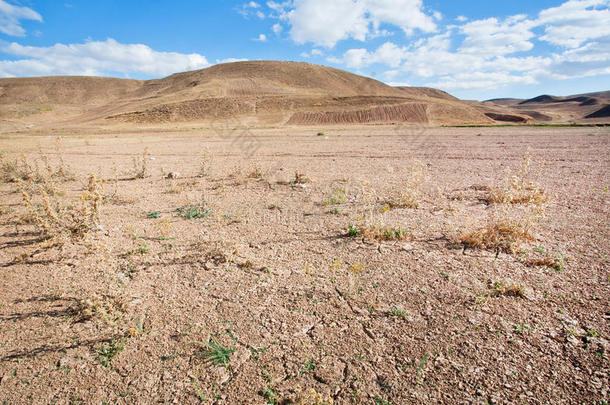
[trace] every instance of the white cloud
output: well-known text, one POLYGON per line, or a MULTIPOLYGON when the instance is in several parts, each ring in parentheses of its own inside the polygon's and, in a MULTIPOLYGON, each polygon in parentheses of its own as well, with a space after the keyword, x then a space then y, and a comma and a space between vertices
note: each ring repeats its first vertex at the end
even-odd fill
POLYGON ((369 52, 365 49, 352 49, 347 51, 344 55, 344 62, 349 67, 356 68, 360 68, 377 63, 382 63, 394 68, 398 67, 408 54, 407 48, 402 48, 391 42, 386 42, 373 52, 369 52))
POLYGON ((145 45, 139 44, 121 44, 111 38, 104 41, 94 41, 77 44, 58 44, 48 47, 41 47, 25 46, 15 43, 0 42, 0 52, 23 58, 15 61, 0 61, 0 77, 58 75, 88 75, 103 76, 119 74, 123 76, 142 75, 152 77, 160 77, 177 72, 204 68, 210 65, 205 57, 199 54, 184 54, 172 52, 162 52, 156 51, 145 45))
POLYGON ((462 51, 467 53, 501 55, 531 50, 535 46, 530 40, 535 36, 531 30, 535 25, 532 21, 520 15, 511 17, 503 21, 494 18, 472 21, 460 27, 460 30, 466 37, 461 47, 462 51))
POLYGON ((42 22, 43 20, 40 14, 30 8, 12 5, 3 0, 0 0, 0 32, 12 36, 25 36, 26 31, 20 24, 20 20, 32 20, 42 22))
MULTIPOLYGON (((339 41, 351 38, 362 41, 375 36, 388 34, 387 30, 380 30, 381 24, 389 24, 400 28, 408 35, 412 35, 416 29, 422 32, 433 32, 438 28, 434 22, 434 16, 427 15, 423 10, 422 0, 295 0, 293 4, 280 4, 270 2, 273 7, 279 14, 279 18, 287 20, 291 27, 290 35, 293 40, 300 44, 310 42, 317 45, 331 48, 339 41)), ((437 18, 441 18, 440 14, 436 14, 437 18)))
POLYGON ((265 19, 266 15, 261 11, 261 5, 255 1, 251 1, 243 4, 235 10, 245 18, 249 18, 250 15, 254 15, 260 19, 265 19))
POLYGON ((267 36, 264 34, 258 34, 260 35, 252 40, 256 41, 261 42, 266 42, 267 40, 267 36))
POLYGON ((464 22, 468 21, 468 18, 464 16, 461 15, 455 18, 455 20, 459 22, 464 22))
POLYGON ((281 24, 277 23, 272 26, 272 28, 273 32, 277 35, 279 35, 283 30, 283 28, 281 24))
POLYGON ((492 18, 470 21, 465 17, 458 17, 459 25, 447 25, 442 33, 421 36, 418 40, 404 46, 389 41, 374 49, 359 47, 347 50, 340 59, 329 55, 328 61, 342 64, 351 68, 360 69, 375 64, 385 65, 389 68, 383 75, 393 82, 418 80, 422 84, 451 90, 480 89, 495 89, 509 85, 538 83, 544 81, 610 74, 610 0, 567 0, 561 6, 544 10, 536 16, 516 15, 504 19, 492 18), (560 48, 538 52, 537 44, 540 39, 560 48), (540 34, 540 27, 545 31, 540 34))
POLYGON ((570 0, 557 7, 547 9, 540 12, 537 24, 545 26, 545 35, 541 36, 540 39, 549 43, 569 48, 576 48, 588 40, 610 36, 610 4, 610 0, 570 0))

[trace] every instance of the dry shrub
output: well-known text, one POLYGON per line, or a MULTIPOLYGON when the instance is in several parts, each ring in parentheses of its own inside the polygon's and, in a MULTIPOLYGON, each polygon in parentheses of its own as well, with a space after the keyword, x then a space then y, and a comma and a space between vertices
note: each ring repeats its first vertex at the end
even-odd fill
MULTIPOLYGON (((19 181, 19 187, 29 216, 44 236, 59 242, 63 241, 67 238, 71 239, 84 237, 88 232, 96 228, 99 224, 99 210, 102 203, 102 184, 94 175, 90 175, 87 187, 81 196, 81 203, 79 208, 75 208, 58 195, 49 184, 37 186, 40 202, 39 206, 34 204, 35 195, 30 192, 23 181, 19 181)), ((30 184, 30 189, 37 189, 30 184)))
POLYGON ((492 286, 492 291, 491 295, 494 297, 504 296, 513 297, 525 298, 525 290, 523 286, 510 282, 506 281, 494 282, 492 286))
POLYGON ((466 246, 479 249, 492 249, 509 253, 513 253, 525 242, 534 240, 534 236, 533 232, 543 214, 540 210, 523 209, 516 213, 513 205, 507 204, 493 214, 489 217, 487 223, 483 226, 473 230, 467 230, 461 233, 459 241, 466 246))
POLYGON ((162 239, 168 239, 172 237, 174 232, 173 231, 173 224, 170 220, 166 218, 154 225, 155 232, 159 234, 159 238, 162 239))
POLYGON ((74 175, 63 159, 60 147, 57 146, 58 161, 56 166, 52 165, 48 157, 40 149, 40 157, 31 164, 23 153, 20 157, 13 160, 7 159, 4 155, 0 154, 0 179, 6 183, 15 183, 21 181, 38 183, 42 183, 52 181, 71 181, 75 179, 74 175), (40 161, 42 161, 42 170, 40 167, 40 161))
POLYGON ((304 405, 331 405, 335 402, 332 397, 325 395, 319 392, 312 388, 305 390, 298 386, 297 386, 294 393, 285 396, 279 403, 285 404, 304 405))
POLYGON ((532 258, 525 261, 524 264, 530 267, 546 267, 551 268, 556 270, 560 270, 563 266, 562 261, 556 258, 546 257, 540 258, 532 258))
POLYGON ((548 201, 548 196, 546 192, 540 185, 536 177, 532 172, 532 166, 531 155, 528 149, 524 155, 519 172, 515 175, 507 175, 502 186, 498 187, 490 187, 488 202, 493 203, 497 203, 524 204, 540 206, 548 201))
POLYGON ((522 164, 518 175, 506 177, 504 188, 491 188, 489 203, 498 203, 491 207, 487 222, 484 226, 462 232, 459 238, 460 242, 469 247, 481 249, 494 249, 498 252, 514 253, 523 243, 535 240, 534 232, 540 221, 544 218, 545 204, 548 200, 546 192, 540 187, 537 181, 532 180, 531 169, 531 158, 528 150, 524 156, 522 164))
POLYGON ((361 235, 366 238, 378 240, 388 241, 399 240, 404 240, 411 239, 412 235, 408 229, 404 228, 397 228, 385 226, 365 225, 360 231, 361 235))
POLYGON ((112 324, 118 321, 125 311, 125 302, 124 298, 107 295, 92 294, 89 298, 83 299, 77 301, 76 313, 80 316, 81 321, 90 320, 96 318, 101 320, 108 324, 112 324))
POLYGON ((134 172, 133 177, 135 179, 143 179, 148 177, 148 168, 149 152, 147 146, 140 157, 133 156, 133 168, 134 172))
POLYGON ((312 182, 309 178, 307 178, 305 174, 298 171, 295 171, 294 179, 290 182, 290 184, 295 185, 301 185, 312 182))
POLYGON ((257 165, 255 165, 248 171, 247 178, 250 179, 260 180, 264 180, 264 173, 262 169, 257 165))
POLYGON ((414 209, 418 208, 422 197, 424 184, 428 181, 428 175, 426 167, 420 161, 415 161, 408 170, 407 177, 405 181, 399 186, 399 190, 397 193, 388 203, 391 207, 406 208, 410 208, 414 209))

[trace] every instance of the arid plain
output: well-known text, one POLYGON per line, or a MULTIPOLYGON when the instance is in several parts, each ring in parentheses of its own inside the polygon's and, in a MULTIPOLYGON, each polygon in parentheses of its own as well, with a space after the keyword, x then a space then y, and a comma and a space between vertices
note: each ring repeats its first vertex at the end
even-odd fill
POLYGON ((252 128, 223 122, 175 127, 164 125, 5 131, 0 142, 3 151, 0 218, 0 399, 5 403, 352 403, 356 404, 455 403, 604 403, 609 394, 610 281, 609 248, 609 127, 488 127, 440 128, 423 124, 252 128))

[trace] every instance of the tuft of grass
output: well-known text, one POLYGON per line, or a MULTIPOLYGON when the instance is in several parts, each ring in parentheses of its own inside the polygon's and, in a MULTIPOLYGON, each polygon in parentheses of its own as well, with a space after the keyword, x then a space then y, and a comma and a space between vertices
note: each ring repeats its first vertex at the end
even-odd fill
POLYGON ((524 261, 524 264, 531 267, 544 267, 551 268, 557 271, 562 271, 564 266, 563 258, 541 257, 543 258, 534 258, 524 261))
POLYGON ((387 204, 392 208, 409 208, 414 209, 418 208, 421 200, 423 189, 423 185, 428 181, 428 175, 426 167, 421 162, 417 161, 409 168, 407 177, 400 187, 398 192, 387 204))
POLYGON ((192 206, 180 207, 176 210, 180 216, 187 219, 200 218, 207 218, 212 210, 210 209, 204 209, 203 207, 194 205, 192 206))
POLYGON ((327 135, 323 132, 319 132, 318 131, 317 136, 324 136, 327 135))
POLYGON ((404 228, 396 228, 384 226, 378 226, 369 225, 362 227, 361 232, 362 236, 371 239, 387 241, 399 240, 403 240, 408 239, 412 236, 408 229, 404 228))
POLYGON ((146 216, 146 218, 154 219, 159 218, 161 217, 161 213, 158 211, 151 211, 153 212, 149 212, 146 216))
POLYGON ((329 205, 338 205, 345 204, 346 200, 346 192, 345 188, 341 187, 333 187, 330 192, 330 194, 329 198, 325 201, 324 200, 324 205, 328 206, 329 205))
POLYGON ((202 344, 203 348, 201 352, 206 362, 211 362, 215 365, 223 365, 228 369, 230 366, 229 360, 231 355, 236 349, 229 348, 221 344, 216 338, 212 338, 212 340, 202 344))
POLYGON ((529 219, 517 220, 509 218, 502 218, 500 219, 492 219, 484 226, 474 230, 462 232, 459 238, 461 243, 467 247, 479 249, 492 249, 509 253, 514 253, 523 242, 534 240, 533 229, 535 223, 529 219))
POLYGON ((540 185, 538 181, 532 172, 532 161, 530 153, 528 149, 525 153, 519 170, 517 174, 511 176, 509 175, 505 178, 502 186, 490 188, 488 200, 490 203, 501 204, 523 204, 539 206, 547 202, 549 198, 546 192, 540 185))

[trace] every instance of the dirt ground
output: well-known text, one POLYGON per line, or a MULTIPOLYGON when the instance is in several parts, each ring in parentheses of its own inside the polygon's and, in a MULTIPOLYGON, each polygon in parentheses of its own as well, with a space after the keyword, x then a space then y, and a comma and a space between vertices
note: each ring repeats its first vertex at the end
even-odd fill
MULTIPOLYGON (((400 126, 336 128, 231 129, 219 126, 211 128, 139 130, 70 130, 48 134, 2 134, 0 148, 9 162, 24 153, 27 160, 44 167, 43 154, 55 168, 62 158, 75 180, 56 180, 54 201, 65 206, 85 204, 88 173, 105 182, 97 228, 60 246, 49 243, 30 222, 17 182, 0 182, 0 404, 129 404, 158 403, 251 404, 566 403, 605 404, 609 401, 610 349, 610 128, 433 128, 400 126), (511 252, 468 248, 460 242, 460 233, 486 223, 502 206, 488 202, 488 190, 518 170, 529 148, 533 174, 549 197, 533 230, 535 238, 511 252), (375 239, 357 233, 373 222, 401 232, 399 238, 375 239), (415 190, 416 207, 395 207, 387 203, 405 187, 415 190), (139 170, 145 161, 144 178, 135 178, 134 157, 139 170)), ((32 188, 33 206, 44 205, 32 188)))

